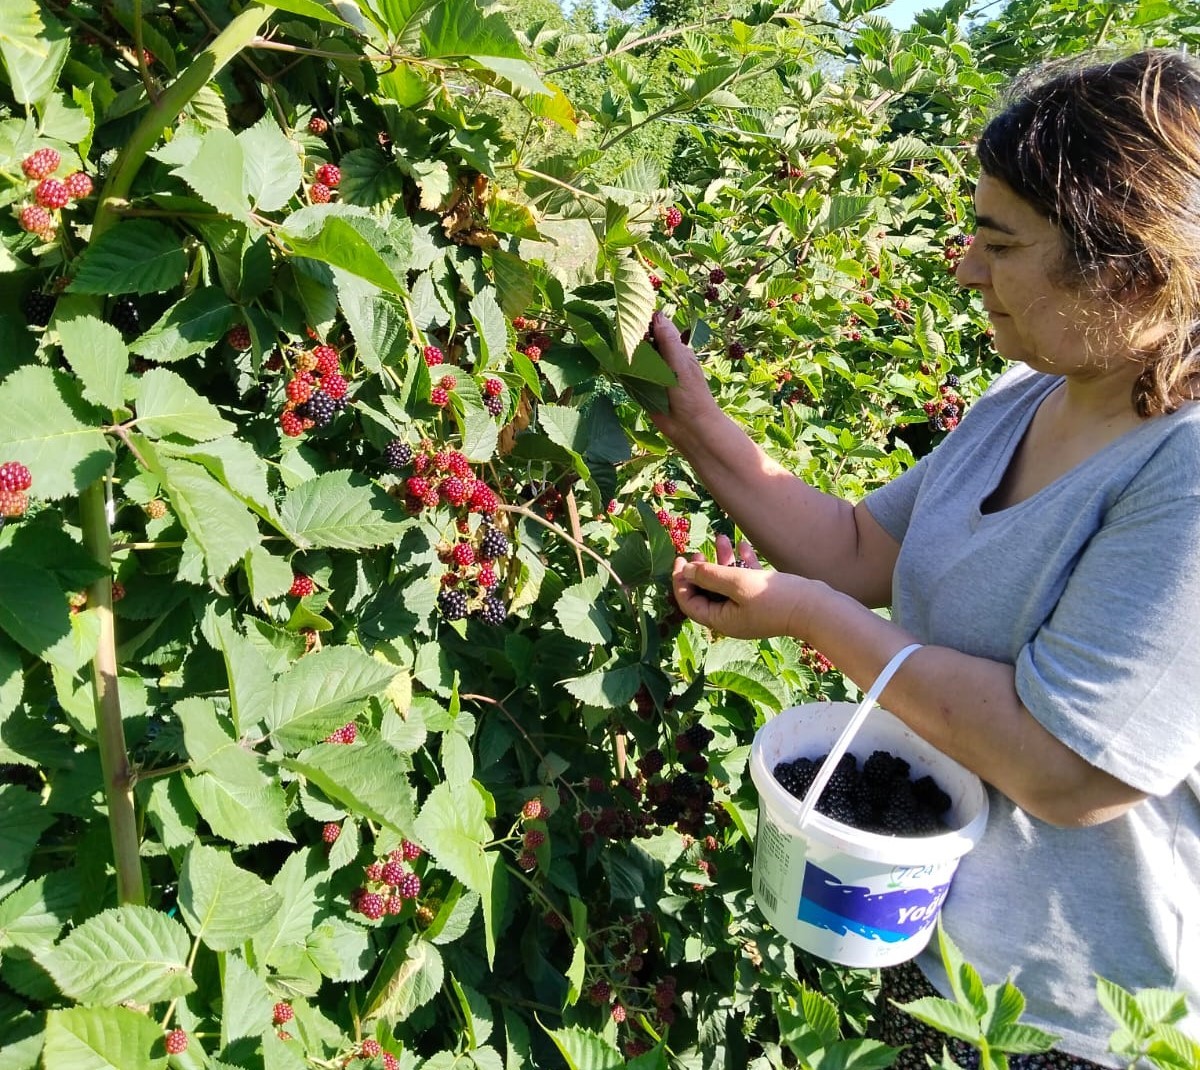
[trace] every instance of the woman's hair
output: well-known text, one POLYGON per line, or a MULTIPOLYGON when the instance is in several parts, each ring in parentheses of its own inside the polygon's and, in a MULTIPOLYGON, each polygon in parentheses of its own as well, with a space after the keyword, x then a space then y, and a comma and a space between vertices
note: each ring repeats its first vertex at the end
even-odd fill
POLYGON ((1134 388, 1134 403, 1143 417, 1174 411, 1182 401, 1200 397, 1200 65, 1181 53, 1155 48, 1104 63, 1050 63, 1021 76, 1013 86, 1006 109, 987 124, 977 150, 983 172, 1002 181, 1062 229, 1066 248, 1060 271, 1063 281, 1136 310, 1140 325, 1165 328, 1164 340, 1143 358, 1145 366, 1134 388))

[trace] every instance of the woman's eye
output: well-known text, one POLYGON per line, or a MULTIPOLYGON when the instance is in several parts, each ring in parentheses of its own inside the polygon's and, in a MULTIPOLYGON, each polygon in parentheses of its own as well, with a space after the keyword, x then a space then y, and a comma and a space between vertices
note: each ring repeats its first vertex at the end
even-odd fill
POLYGON ((1013 247, 1010 246, 985 243, 983 247, 986 252, 995 255, 1003 254, 1013 247))

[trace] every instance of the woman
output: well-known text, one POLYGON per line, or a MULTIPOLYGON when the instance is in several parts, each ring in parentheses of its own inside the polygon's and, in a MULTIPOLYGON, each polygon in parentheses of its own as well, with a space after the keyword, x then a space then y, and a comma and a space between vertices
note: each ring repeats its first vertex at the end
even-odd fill
MULTIPOLYGON (((1184 992, 1192 1011, 1184 1030, 1200 1035, 1200 404, 1200 263, 1200 68, 1180 54, 1155 50, 1114 62, 1031 77, 980 139, 976 239, 957 269, 960 284, 977 291, 993 325, 998 353, 1014 362, 939 449, 855 506, 809 487, 772 462, 718 409, 692 353, 661 314, 651 324, 657 346, 679 377, 657 424, 777 571, 737 568, 729 541, 719 540, 716 563, 677 560, 673 585, 683 611, 723 635, 746 637, 788 635, 814 645, 863 689, 902 646, 920 642, 879 700, 921 736, 978 774, 989 786, 991 818, 983 841, 963 859, 941 916, 948 933, 989 984, 1009 976, 1029 1000, 1024 1020, 1061 1037, 1054 1054, 1012 1060, 1013 1066, 1117 1066, 1106 1045, 1114 1024, 1094 996, 1097 975, 1133 990, 1154 987, 1184 992), (891 621, 870 610, 891 605, 891 621)), ((914 962, 885 972, 885 996, 901 1001, 950 989, 933 948, 914 962)), ((944 1038, 886 1006, 883 1039, 911 1044, 900 1065, 925 1067, 923 1044, 938 1059, 944 1038)), ((744 544, 740 564, 756 563, 744 544)))

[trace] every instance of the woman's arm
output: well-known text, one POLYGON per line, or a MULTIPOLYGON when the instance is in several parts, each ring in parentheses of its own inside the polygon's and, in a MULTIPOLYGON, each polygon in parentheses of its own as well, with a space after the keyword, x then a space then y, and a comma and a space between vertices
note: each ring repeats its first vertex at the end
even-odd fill
MULTIPOLYGON (((1013 666, 942 647, 928 646, 910 656, 881 696, 880 703, 927 741, 977 774, 1030 814, 1056 826, 1081 827, 1109 821, 1147 796, 1089 763, 1047 731, 1019 701, 1013 666)), ((725 635, 748 637, 788 635, 815 646, 864 691, 896 652, 915 640, 904 629, 880 617, 854 599, 824 583, 782 573, 726 568, 701 562, 683 563, 676 562, 675 593, 681 607, 691 618, 725 635), (706 590, 725 596, 727 601, 709 599, 706 590)))
POLYGON ((657 313, 651 325, 657 347, 678 378, 678 385, 668 391, 670 410, 652 417, 659 428, 681 452, 717 503, 749 537, 762 555, 780 569, 819 580, 867 605, 878 606, 890 603, 892 574, 899 546, 861 504, 857 506, 813 488, 770 459, 717 404, 710 391, 702 368, 671 322, 657 313))

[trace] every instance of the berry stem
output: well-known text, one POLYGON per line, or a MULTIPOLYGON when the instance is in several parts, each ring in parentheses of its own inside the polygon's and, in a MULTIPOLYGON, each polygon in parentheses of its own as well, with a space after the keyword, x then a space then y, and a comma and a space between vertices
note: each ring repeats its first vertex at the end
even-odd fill
POLYGON ((94 696, 101 767, 107 801, 119 900, 121 904, 145 905, 145 894, 139 857, 140 852, 132 784, 133 778, 126 747, 118 685, 118 668, 115 627, 112 608, 111 541, 104 480, 97 480, 83 491, 80 499, 82 532, 85 547, 105 573, 88 588, 88 603, 97 613, 100 629, 97 651, 92 663, 94 696))

